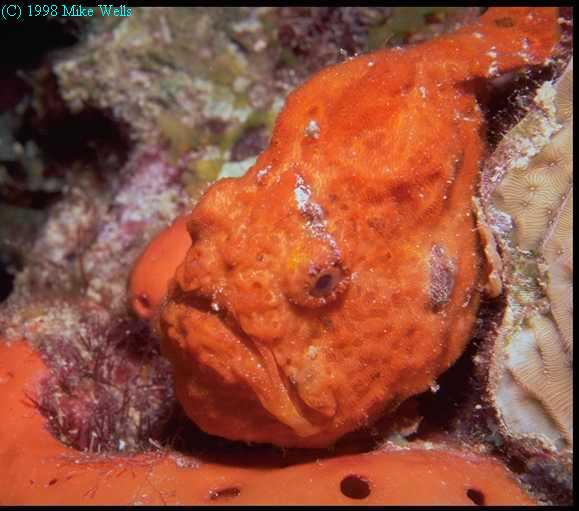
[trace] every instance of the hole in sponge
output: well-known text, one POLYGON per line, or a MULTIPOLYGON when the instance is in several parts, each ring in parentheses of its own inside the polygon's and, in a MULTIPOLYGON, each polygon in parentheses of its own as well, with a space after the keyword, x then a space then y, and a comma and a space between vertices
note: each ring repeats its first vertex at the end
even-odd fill
POLYGON ((209 494, 210 500, 217 500, 227 498, 233 498, 239 496, 241 492, 240 488, 236 487, 228 487, 223 489, 215 490, 211 490, 209 494))
POLYGON ((484 506, 485 504, 485 497, 483 492, 477 489, 471 488, 467 490, 466 494, 469 499, 476 505, 480 506, 484 506))
POLYGON ((370 481, 359 475, 348 475, 341 481, 340 488, 343 495, 350 498, 359 500, 367 498, 370 495, 371 491, 370 481))

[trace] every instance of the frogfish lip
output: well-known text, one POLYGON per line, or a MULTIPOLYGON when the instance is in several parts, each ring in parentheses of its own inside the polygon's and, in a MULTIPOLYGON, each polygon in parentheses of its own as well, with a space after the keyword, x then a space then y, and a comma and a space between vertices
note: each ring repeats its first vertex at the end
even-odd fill
MULTIPOLYGON (((257 399, 262 407, 279 422, 288 427, 301 437, 308 437, 320 432, 321 427, 309 421, 302 412, 303 406, 292 387, 291 383, 280 367, 271 346, 244 332, 234 313, 220 305, 216 307, 211 299, 196 292, 187 292, 165 304, 168 313, 161 316, 161 327, 164 333, 162 346, 164 354, 171 360, 176 376, 177 395, 192 419, 197 422, 195 415, 201 411, 188 412, 186 390, 180 387, 179 381, 187 380, 198 371, 208 368, 216 375, 211 388, 198 389, 205 393, 213 392, 220 386, 235 384, 251 389, 254 395, 250 399, 257 399)), ((198 404, 192 408, 199 409, 198 404)))

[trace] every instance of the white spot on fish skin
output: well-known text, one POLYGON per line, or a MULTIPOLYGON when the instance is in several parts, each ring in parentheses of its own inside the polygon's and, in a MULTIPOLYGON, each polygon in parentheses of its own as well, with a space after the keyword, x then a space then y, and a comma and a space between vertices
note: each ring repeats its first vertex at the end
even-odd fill
POLYGON ((323 211, 320 205, 311 200, 311 190, 305 183, 302 176, 298 174, 296 177, 296 186, 294 190, 294 195, 298 209, 306 219, 305 228, 311 236, 326 241, 334 250, 335 254, 339 257, 339 251, 336 243, 334 239, 327 231, 323 211))
POLYGON ((476 118, 468 117, 464 115, 462 115, 459 111, 455 111, 453 116, 454 120, 460 121, 471 122, 476 122, 477 120, 476 118))
POLYGON ((493 59, 487 71, 487 76, 494 76, 498 74, 498 67, 496 59, 497 57, 497 52, 495 46, 494 46, 485 54, 488 56, 492 58, 493 59))
POLYGON ((259 170, 256 174, 256 181, 257 183, 261 183, 263 179, 269 172, 272 168, 272 167, 269 163, 267 166, 262 169, 259 170))
POLYGON ((522 48, 520 52, 521 57, 522 57, 527 64, 530 61, 529 52, 529 42, 528 38, 523 38, 522 43, 522 48))
POLYGON ((367 67, 372 67, 376 64, 372 61, 369 61, 367 65, 369 66, 367 67))
POLYGON ((307 356, 312 360, 314 360, 316 358, 319 351, 320 350, 316 347, 312 345, 310 345, 307 350, 307 356))
POLYGON ((320 133, 320 128, 318 124, 314 119, 310 120, 304 131, 305 131, 306 136, 307 136, 314 139, 319 139, 320 133))
POLYGON ((426 88, 423 86, 419 86, 418 89, 422 97, 422 98, 426 98, 427 94, 426 88))
POLYGON ((219 304, 215 302, 212 302, 211 305, 211 309, 215 312, 219 312, 220 310, 219 304))
POLYGON ((478 39, 481 39, 485 36, 479 32, 475 32, 474 31, 473 36, 478 39))
POLYGON ((305 213, 310 199, 311 193, 308 186, 304 182, 302 176, 298 175, 296 179, 296 187, 294 191, 295 197, 296 202, 299 210, 303 213, 305 213))

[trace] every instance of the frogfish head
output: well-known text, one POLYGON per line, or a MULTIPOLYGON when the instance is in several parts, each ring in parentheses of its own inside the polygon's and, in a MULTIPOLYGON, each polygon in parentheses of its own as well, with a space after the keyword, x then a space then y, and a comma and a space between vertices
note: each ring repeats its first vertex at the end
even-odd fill
POLYGON ((290 96, 274 130, 271 144, 243 178, 220 180, 209 189, 192 212, 188 225, 193 244, 175 275, 160 315, 163 351, 173 364, 177 394, 188 415, 205 431, 232 439, 305 447, 328 446, 345 433, 370 422, 414 394, 423 391, 461 354, 476 316, 479 255, 469 203, 481 150, 476 102, 465 92, 430 84, 427 78, 417 82, 415 67, 400 67, 397 56, 380 60, 370 54, 324 71, 290 96), (469 116, 469 122, 457 122, 457 116, 469 116))

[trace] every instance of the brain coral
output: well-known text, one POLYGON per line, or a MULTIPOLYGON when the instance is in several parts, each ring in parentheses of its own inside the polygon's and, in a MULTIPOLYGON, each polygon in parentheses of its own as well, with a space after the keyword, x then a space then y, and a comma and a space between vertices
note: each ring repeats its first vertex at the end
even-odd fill
POLYGON ((487 210, 493 221, 505 263, 504 280, 506 284, 507 311, 500 327, 491 374, 493 396, 506 434, 513 437, 533 439, 550 449, 566 451, 573 445, 572 414, 573 309, 572 214, 573 209, 572 86, 573 62, 572 58, 557 82, 547 82, 538 91, 533 108, 505 137, 486 166, 484 174, 497 184, 491 187, 487 210))

